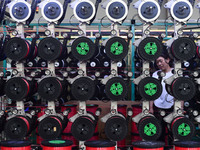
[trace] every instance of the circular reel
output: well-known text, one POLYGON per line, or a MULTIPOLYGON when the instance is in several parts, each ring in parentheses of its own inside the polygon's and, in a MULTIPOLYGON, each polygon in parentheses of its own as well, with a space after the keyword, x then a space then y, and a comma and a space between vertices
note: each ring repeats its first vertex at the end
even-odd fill
POLYGON ((120 22, 122 21, 127 17, 128 13, 128 9, 127 5, 124 1, 120 0, 113 0, 109 2, 106 7, 106 14, 109 19, 114 22, 120 22))
POLYGON ((161 135, 162 129, 162 127, 160 123, 155 117, 151 116, 147 116, 141 119, 140 120, 138 124, 138 129, 140 137, 145 140, 150 141, 148 140, 152 141, 156 141, 161 135))
POLYGON ((89 0, 81 0, 83 1, 78 1, 75 5, 73 9, 74 16, 81 22, 89 22, 94 17, 96 12, 94 4, 89 0))
POLYGON ((142 1, 139 6, 138 8, 138 12, 139 16, 143 21, 148 22, 152 22, 156 20, 157 20, 160 15, 161 12, 160 7, 157 1, 151 0, 144 0, 146 1, 142 1))
POLYGON ((196 86, 194 82, 191 78, 185 77, 179 77, 177 78, 172 82, 171 87, 171 92, 175 99, 180 100, 186 101, 190 100, 195 96, 196 92, 196 86))
POLYGON ((72 124, 71 129, 72 134, 77 140, 82 141, 86 141, 90 139, 93 135, 95 130, 95 124, 93 120, 90 117, 86 116, 82 116, 78 117, 72 124))
POLYGON ((63 128, 62 120, 59 117, 55 116, 50 116, 45 118, 39 123, 38 127, 38 131, 39 135, 42 139, 46 139, 49 140, 58 138, 61 135, 63 128))
POLYGON ((91 99, 94 96, 95 92, 95 88, 96 90, 95 84, 93 80, 87 77, 81 77, 77 79, 73 82, 73 83, 71 87, 71 92, 74 98, 77 100, 83 101, 91 99))
POLYGON ((182 141, 186 141, 191 140, 192 136, 193 137, 195 133, 195 127, 192 121, 185 117, 181 116, 176 118, 172 121, 171 126, 172 133, 174 137, 174 138, 182 141))
POLYGON ((61 82, 58 78, 54 77, 47 77, 43 79, 42 79, 38 85, 38 93, 40 96, 42 98, 48 101, 54 101, 59 98, 65 89, 65 87, 63 83, 64 82, 61 82))
POLYGON ((174 20, 178 21, 179 22, 185 22, 190 19, 193 13, 193 8, 191 4, 188 0, 177 0, 173 2, 170 9, 170 13, 174 20))
POLYGON ((5 125, 5 130, 4 130, 7 137, 8 138, 13 140, 17 140, 24 139, 24 137, 26 137, 30 131, 31 127, 30 119, 28 117, 22 116, 18 116, 14 117, 8 120, 5 125))
POLYGON ((106 84, 105 87, 105 92, 107 96, 110 100, 114 100, 116 101, 120 100, 124 100, 124 99, 126 96, 128 89, 126 82, 122 79, 124 78, 116 77, 112 77, 114 78, 109 79, 106 84))
POLYGON ((29 57, 32 52, 31 53, 31 48, 29 43, 25 40, 17 37, 13 37, 15 38, 11 38, 6 44, 6 48, 5 46, 4 52, 8 58, 12 59, 10 60, 18 61, 23 60, 29 57))
POLYGON ((23 22, 27 20, 28 20, 29 16, 30 18, 31 12, 31 5, 24 0, 20 0, 16 2, 11 2, 11 5, 9 10, 11 18, 17 22, 23 22))
POLYGON ((49 22, 55 22, 57 21, 62 17, 63 13, 63 7, 61 3, 59 1, 55 0, 49 0, 44 3, 41 9, 42 16, 45 17, 43 18, 49 22))
POLYGON ((62 45, 59 40, 56 39, 52 37, 48 37, 43 39, 42 39, 39 44, 38 47, 38 54, 41 58, 45 60, 50 61, 57 59, 58 59, 63 56, 64 52, 62 48, 62 45))
POLYGON ((72 44, 71 49, 73 57, 79 60, 80 61, 88 60, 92 58, 94 56, 95 52, 95 45, 92 40, 86 37, 80 37, 76 39, 75 39, 72 44))
POLYGON ((155 78, 151 77, 147 77, 143 79, 139 82, 138 87, 138 89, 139 93, 144 100, 149 100, 147 101, 155 100, 161 96, 162 92, 162 86, 159 80, 155 78))
POLYGON ((139 57, 143 59, 144 60, 149 61, 153 61, 155 60, 162 54, 163 48, 162 42, 158 39, 153 37, 148 37, 144 39, 140 42, 140 43, 137 50, 139 57))
POLYGON ((195 56, 197 47, 195 43, 191 38, 185 37, 181 37, 177 39, 172 43, 171 49, 172 55, 178 60, 184 61, 184 60, 186 61, 191 59, 195 56))
POLYGON ((110 38, 106 43, 105 47, 106 55, 112 60, 116 61, 120 61, 126 57, 128 53, 128 43, 125 41, 126 40, 120 37, 112 37, 114 38, 110 38))
POLYGON ((105 128, 105 133, 108 138, 113 141, 119 141, 123 140, 126 136, 128 132, 128 127, 127 123, 125 119, 119 116, 114 116, 110 118, 106 121, 105 128))
POLYGON ((7 97, 13 100, 20 101, 27 97, 32 91, 30 90, 33 90, 32 85, 29 81, 24 78, 20 77, 15 77, 10 79, 6 82, 6 84, 4 90, 7 97))

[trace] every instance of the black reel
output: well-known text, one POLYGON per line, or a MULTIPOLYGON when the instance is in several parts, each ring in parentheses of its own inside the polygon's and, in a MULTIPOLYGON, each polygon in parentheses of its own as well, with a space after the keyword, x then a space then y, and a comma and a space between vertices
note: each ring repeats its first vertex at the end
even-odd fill
POLYGON ((73 83, 71 87, 71 92, 73 96, 76 100, 85 101, 85 100, 89 100, 94 96, 96 87, 95 82, 91 79, 87 77, 81 77, 77 79, 76 79, 73 83))
POLYGON ((140 137, 145 140, 150 141, 155 141, 161 136, 162 128, 162 127, 159 121, 155 117, 151 116, 147 116, 140 119, 140 121, 138 123, 138 129, 140 137))
POLYGON ((149 101, 154 100, 155 100, 161 96, 162 92, 162 86, 159 80, 155 78, 151 77, 147 77, 143 79, 139 82, 138 87, 138 91, 142 98, 149 101))
POLYGON ((108 138, 113 141, 120 141, 124 139, 127 135, 128 131, 128 125, 126 119, 122 117, 118 116, 114 116, 110 118, 106 121, 105 128, 105 133, 108 138))
POLYGON ((110 100, 114 100, 116 101, 120 100, 124 100, 127 95, 128 88, 126 83, 123 79, 123 78, 118 77, 114 77, 110 79, 109 79, 106 84, 105 87, 105 92, 107 96, 110 100))

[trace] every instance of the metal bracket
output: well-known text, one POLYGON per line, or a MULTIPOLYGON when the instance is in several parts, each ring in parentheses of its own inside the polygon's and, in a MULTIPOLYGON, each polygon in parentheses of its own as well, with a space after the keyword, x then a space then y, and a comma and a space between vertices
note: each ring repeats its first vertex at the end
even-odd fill
POLYGON ((146 77, 150 76, 150 71, 149 70, 150 66, 149 62, 145 61, 143 63, 143 67, 142 71, 143 69, 142 75, 141 75, 135 79, 133 79, 134 84, 138 85, 140 81, 146 77))
POLYGON ((15 37, 20 37, 24 39, 25 39, 24 32, 24 24, 22 23, 17 23, 16 26, 17 36, 15 37))
POLYGON ((47 36, 51 37, 55 37, 55 24, 53 23, 49 23, 48 26, 49 27, 47 27, 51 34, 47 36))
POLYGON ((79 149, 82 150, 86 150, 86 146, 84 145, 85 141, 79 141, 79 149))
POLYGON ((20 77, 25 77, 24 70, 25 70, 24 67, 24 63, 20 62, 17 62, 16 64, 17 72, 16 78, 17 76, 20 77))
POLYGON ((83 71, 83 73, 79 75, 81 75, 86 76, 86 62, 81 61, 80 64, 79 68, 78 69, 83 71))
POLYGON ((79 28, 83 31, 83 34, 80 36, 86 36, 86 28, 87 26, 85 22, 79 24, 79 28))
POLYGON ((24 106, 24 102, 22 101, 17 101, 16 104, 16 108, 18 111, 17 115, 25 115, 24 106))
POLYGON ((54 62, 50 61, 48 61, 48 68, 50 72, 51 77, 52 76, 56 76, 55 71, 55 66, 54 62))
POLYGON ((169 124, 171 123, 173 119, 179 116, 184 116, 183 113, 182 106, 181 105, 181 101, 176 100, 174 103, 174 109, 173 113, 172 113, 162 119, 169 124))

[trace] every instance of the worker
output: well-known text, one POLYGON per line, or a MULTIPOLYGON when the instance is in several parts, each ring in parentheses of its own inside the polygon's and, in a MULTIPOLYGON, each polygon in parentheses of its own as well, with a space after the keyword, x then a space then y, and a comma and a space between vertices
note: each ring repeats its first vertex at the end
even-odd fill
MULTIPOLYGON (((162 87, 163 89, 161 96, 153 102, 153 113, 155 117, 159 120, 162 126, 162 132, 159 140, 161 141, 165 141, 165 137, 168 132, 166 132, 167 127, 167 123, 165 121, 164 123, 163 116, 160 114, 163 109, 166 114, 167 115, 173 112, 174 98, 174 97, 167 93, 166 88, 164 80, 172 76, 173 75, 172 71, 173 73, 172 63, 167 52, 163 52, 160 57, 158 57, 155 61, 155 66, 160 70, 155 71, 152 76, 153 77, 161 80, 162 87), (159 74, 161 71, 165 73, 165 75, 164 77, 160 77, 159 74)), ((170 143, 165 143, 168 144, 170 143)))

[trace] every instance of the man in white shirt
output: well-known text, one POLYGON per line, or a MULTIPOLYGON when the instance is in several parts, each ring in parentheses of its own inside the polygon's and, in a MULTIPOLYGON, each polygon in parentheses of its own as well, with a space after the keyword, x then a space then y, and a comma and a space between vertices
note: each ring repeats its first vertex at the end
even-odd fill
POLYGON ((161 55, 158 59, 157 58, 155 62, 157 66, 159 69, 159 70, 153 73, 152 77, 154 77, 158 79, 159 78, 158 73, 160 71, 164 72, 166 75, 163 77, 162 78, 161 82, 163 90, 161 96, 157 99, 154 101, 154 105, 159 108, 164 109, 170 109, 174 104, 174 98, 170 95, 167 93, 165 86, 164 80, 172 76, 173 75, 172 72, 172 68, 170 66, 170 60, 168 56, 163 54, 164 55, 161 55))
MULTIPOLYGON (((156 59, 155 64, 159 70, 153 73, 152 77, 154 77, 161 80, 161 82, 163 90, 161 96, 153 102, 153 111, 156 118, 161 122, 162 126, 162 132, 161 136, 159 140, 161 141, 165 141, 165 136, 167 135, 166 130, 167 124, 163 121, 163 117, 160 114, 161 110, 164 110, 166 114, 167 115, 172 112, 173 112, 174 98, 174 97, 167 93, 164 81, 166 79, 173 75, 171 65, 170 59, 167 53, 163 53, 161 56, 156 59), (166 74, 164 77, 160 78, 158 74, 160 71, 164 72, 166 74)), ((166 143, 167 145, 169 144, 167 143, 166 143)))

